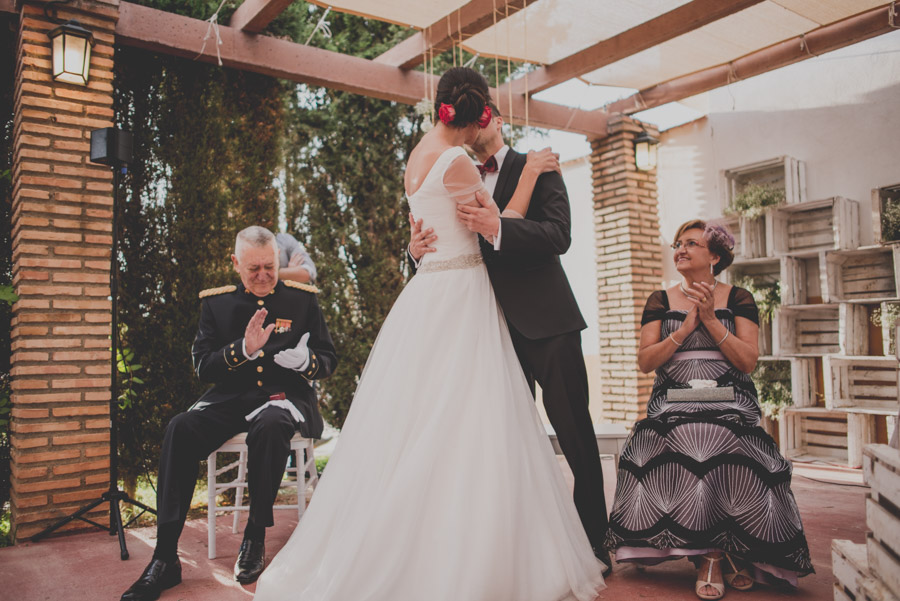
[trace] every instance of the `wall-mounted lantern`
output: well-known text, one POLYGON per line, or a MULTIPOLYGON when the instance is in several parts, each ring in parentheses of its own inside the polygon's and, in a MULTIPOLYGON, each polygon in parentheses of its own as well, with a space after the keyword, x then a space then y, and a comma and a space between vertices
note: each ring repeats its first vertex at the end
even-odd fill
POLYGON ((47 34, 52 42, 52 67, 54 80, 83 86, 87 84, 89 76, 91 49, 95 42, 91 31, 83 27, 76 21, 67 21, 47 34))
POLYGON ((637 169, 643 171, 648 171, 656 168, 657 164, 657 147, 660 141, 643 130, 634 140, 635 156, 635 161, 637 169))

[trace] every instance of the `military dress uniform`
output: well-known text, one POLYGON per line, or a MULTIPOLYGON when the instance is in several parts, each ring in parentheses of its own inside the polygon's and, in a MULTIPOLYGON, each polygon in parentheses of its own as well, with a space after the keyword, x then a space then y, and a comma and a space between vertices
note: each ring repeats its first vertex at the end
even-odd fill
POLYGON ((318 409, 314 381, 332 375, 337 363, 335 349, 317 301, 315 287, 286 280, 279 282, 266 297, 258 297, 239 284, 201 292, 202 305, 198 331, 192 350, 194 368, 200 380, 214 385, 187 411, 174 417, 167 427, 161 453, 158 487, 158 529, 178 536, 185 521, 197 476, 199 462, 237 433, 247 432, 249 507, 250 521, 259 528, 274 525, 272 508, 290 451, 290 440, 297 429, 306 438, 320 438, 324 424, 318 409), (277 325, 263 348, 251 357, 245 355, 243 338, 247 324, 258 309, 268 310, 265 323, 277 325), (301 371, 283 368, 274 362, 274 356, 280 351, 294 348, 308 331, 309 364, 301 371), (281 394, 303 417, 297 423, 289 411, 277 406, 267 406, 248 422, 245 417, 281 394))

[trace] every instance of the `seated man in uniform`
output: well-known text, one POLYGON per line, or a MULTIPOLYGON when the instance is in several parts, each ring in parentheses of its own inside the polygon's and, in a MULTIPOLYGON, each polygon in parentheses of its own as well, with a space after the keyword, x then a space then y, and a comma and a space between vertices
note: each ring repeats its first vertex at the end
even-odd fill
POLYGON ((290 450, 289 442, 296 429, 307 438, 319 438, 324 428, 312 382, 330 375, 337 365, 336 353, 312 286, 278 278, 278 249, 274 235, 264 227, 252 226, 238 233, 232 260, 242 284, 202 291, 199 329, 192 348, 194 368, 200 380, 213 385, 189 410, 174 417, 166 429, 161 453, 157 492, 157 543, 152 560, 138 580, 121 596, 122 601, 153 601, 163 590, 181 583, 181 568, 176 546, 184 525, 198 473, 199 462, 237 433, 247 432, 248 458, 249 517, 234 572, 235 579, 243 584, 255 582, 265 566, 265 528, 273 525, 273 505, 290 450))

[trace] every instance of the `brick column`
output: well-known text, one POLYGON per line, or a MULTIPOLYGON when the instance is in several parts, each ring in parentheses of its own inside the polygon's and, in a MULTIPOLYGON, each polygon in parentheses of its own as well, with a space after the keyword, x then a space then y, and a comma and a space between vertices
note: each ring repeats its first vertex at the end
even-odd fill
MULTIPOLYGON (((640 172, 635 168, 633 140, 642 129, 641 123, 627 117, 615 116, 610 119, 607 137, 592 141, 592 164, 597 261, 601 386, 604 420, 631 424, 644 416, 654 376, 643 374, 636 368, 642 310, 649 293, 660 288, 662 278, 662 259, 657 202, 656 172, 640 172)), ((659 135, 651 125, 645 128, 654 136, 659 135)))
MULTIPOLYGON (((112 177, 109 168, 89 163, 90 130, 113 125, 113 42, 119 0, 83 1, 57 7, 59 19, 77 19, 95 35, 88 87, 53 82, 51 75, 51 43, 46 34, 57 25, 45 19, 42 5, 24 4, 20 13, 15 84, 12 227, 13 282, 20 299, 13 307, 12 328, 11 500, 13 527, 19 542, 100 495, 108 487, 109 445, 110 324, 111 318, 108 275, 111 240, 112 177)), ((108 524, 108 513, 102 505, 88 517, 108 524)), ((85 523, 75 521, 66 528, 83 528, 85 523)))

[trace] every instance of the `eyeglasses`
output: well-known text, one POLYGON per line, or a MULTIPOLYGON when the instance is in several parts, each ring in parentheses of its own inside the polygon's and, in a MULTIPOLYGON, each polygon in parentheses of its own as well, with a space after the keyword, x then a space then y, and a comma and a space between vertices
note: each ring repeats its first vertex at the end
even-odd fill
POLYGON ((687 248, 689 250, 694 250, 698 248, 707 248, 707 246, 700 244, 694 240, 688 240, 684 242, 678 241, 672 244, 671 248, 676 251, 683 247, 687 248))

